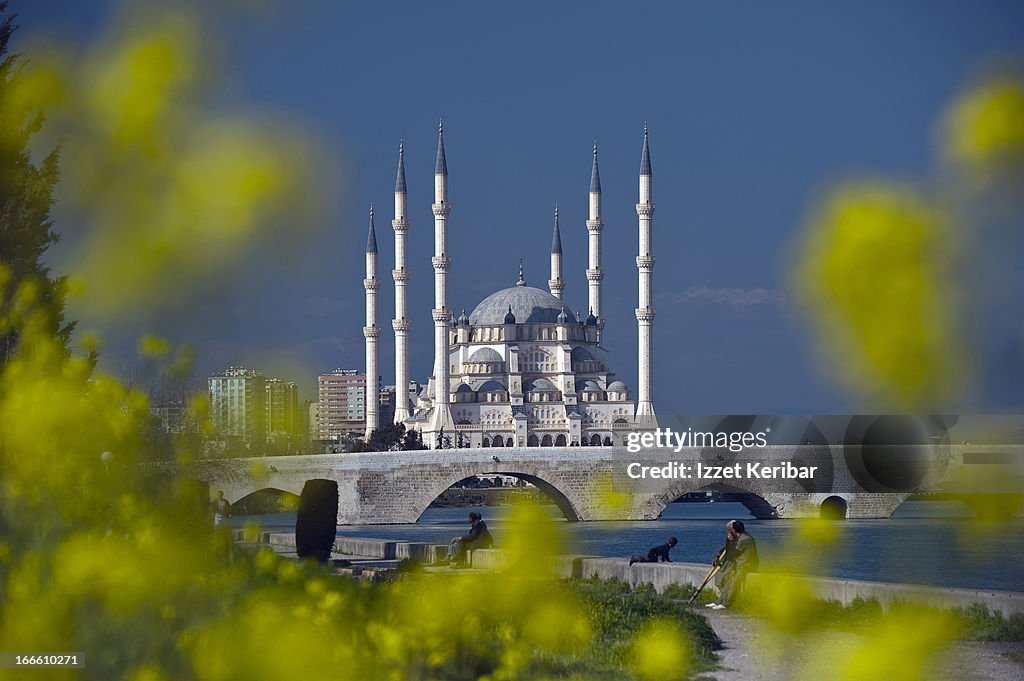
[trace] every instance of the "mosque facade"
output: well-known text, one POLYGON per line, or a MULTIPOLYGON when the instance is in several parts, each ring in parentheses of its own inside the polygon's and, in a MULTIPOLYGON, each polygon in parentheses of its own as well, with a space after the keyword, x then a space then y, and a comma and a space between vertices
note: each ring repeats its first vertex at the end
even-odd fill
MULTIPOLYGON (((453 263, 448 253, 448 172, 443 127, 439 126, 433 204, 435 247, 431 262, 434 273, 434 367, 421 393, 408 401, 397 399, 394 420, 421 432, 428 447, 595 446, 620 445, 628 431, 658 426, 651 397, 651 331, 656 311, 650 303, 654 257, 651 251, 651 227, 654 205, 651 200, 652 173, 647 129, 645 125, 639 177, 638 216, 638 304, 636 310, 638 341, 638 384, 635 392, 614 376, 608 350, 603 346, 602 286, 605 273, 601 265, 602 195, 596 143, 594 149, 589 195, 588 242, 588 310, 586 316, 570 311, 563 302, 562 242, 556 207, 547 290, 528 285, 520 266, 519 281, 486 297, 469 313, 454 314, 448 299, 448 274, 453 263)), ((408 222, 404 150, 400 145, 394 204, 395 268, 392 273, 395 296, 395 386, 409 385, 408 342, 412 326, 407 307, 408 271, 406 245, 408 222)), ((379 289, 376 234, 372 209, 366 252, 366 324, 364 328, 367 376, 379 376, 377 297, 379 289)), ((367 399, 367 435, 380 424, 377 400, 367 399)))

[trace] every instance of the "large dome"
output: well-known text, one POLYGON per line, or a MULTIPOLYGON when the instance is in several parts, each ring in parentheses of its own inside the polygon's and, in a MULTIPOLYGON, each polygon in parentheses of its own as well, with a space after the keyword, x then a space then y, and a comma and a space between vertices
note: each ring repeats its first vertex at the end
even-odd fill
POLYGON ((503 325, 510 306, 517 323, 557 323, 557 318, 563 307, 561 301, 547 291, 527 286, 513 286, 496 292, 484 299, 473 311, 470 316, 470 325, 503 325))

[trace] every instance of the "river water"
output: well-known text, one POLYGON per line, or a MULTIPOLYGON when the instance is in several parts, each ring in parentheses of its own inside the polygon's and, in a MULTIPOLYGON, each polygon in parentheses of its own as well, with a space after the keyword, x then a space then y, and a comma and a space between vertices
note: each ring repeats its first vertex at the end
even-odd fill
MULTIPOLYGON (((963 505, 937 501, 907 501, 889 520, 848 520, 835 523, 840 534, 829 552, 815 557, 814 573, 840 578, 1024 591, 1024 519, 1018 518, 995 529, 971 520, 963 505)), ((725 520, 742 519, 758 543, 762 566, 768 567, 789 548, 799 520, 754 520, 741 503, 721 502, 716 503, 677 503, 669 506, 658 521, 568 523, 560 519, 557 510, 551 506, 553 520, 565 528, 565 552, 601 556, 625 556, 641 553, 675 535, 680 542, 670 556, 678 562, 709 562, 723 542, 725 520)), ((340 526, 338 536, 362 536, 398 540, 443 543, 465 531, 468 508, 429 508, 415 525, 340 526)), ((268 530, 294 530, 294 513, 235 517, 232 524, 256 523, 268 530)), ((510 511, 509 507, 479 508, 500 547, 510 511)))

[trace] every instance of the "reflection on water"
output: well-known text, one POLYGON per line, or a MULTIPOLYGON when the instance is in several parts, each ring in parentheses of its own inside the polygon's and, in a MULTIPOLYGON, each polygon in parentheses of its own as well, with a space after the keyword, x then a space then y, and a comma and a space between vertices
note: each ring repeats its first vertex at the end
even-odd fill
MULTIPOLYGON (((959 503, 907 501, 890 520, 842 520, 843 533, 826 572, 832 576, 853 579, 1012 590, 1024 590, 1024 568, 1018 558, 1024 555, 1024 522, 1014 522, 999 532, 979 537, 974 523, 964 522, 969 513, 959 503)), ((564 523, 570 552, 601 556, 626 556, 642 552, 674 535, 680 542, 671 554, 674 560, 684 562, 708 562, 723 542, 725 519, 742 519, 758 543, 763 565, 770 565, 798 521, 788 520, 755 520, 739 502, 672 504, 657 522, 606 522, 564 523)), ((338 527, 338 536, 369 536, 387 539, 444 543, 465 530, 469 508, 429 508, 416 525, 348 526, 338 527)), ((295 514, 234 517, 234 525, 255 522, 268 529, 293 530, 295 514)), ((499 545, 508 514, 508 507, 480 508, 499 545)), ((553 518, 562 521, 557 509, 551 507, 553 518)))

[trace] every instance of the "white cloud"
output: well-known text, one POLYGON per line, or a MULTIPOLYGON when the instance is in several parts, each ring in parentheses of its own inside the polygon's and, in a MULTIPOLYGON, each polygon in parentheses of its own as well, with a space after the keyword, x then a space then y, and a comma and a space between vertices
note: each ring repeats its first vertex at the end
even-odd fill
POLYGON ((672 303, 683 303, 695 300, 702 300, 714 303, 731 305, 740 308, 746 308, 760 305, 785 306, 788 302, 788 296, 778 290, 762 288, 749 289, 733 288, 714 288, 694 285, 681 292, 665 294, 665 298, 672 303))
POLYGON ((313 317, 328 317, 339 314, 348 310, 351 306, 351 301, 344 299, 336 299, 320 296, 314 296, 304 299, 301 303, 301 310, 303 315, 313 317))

